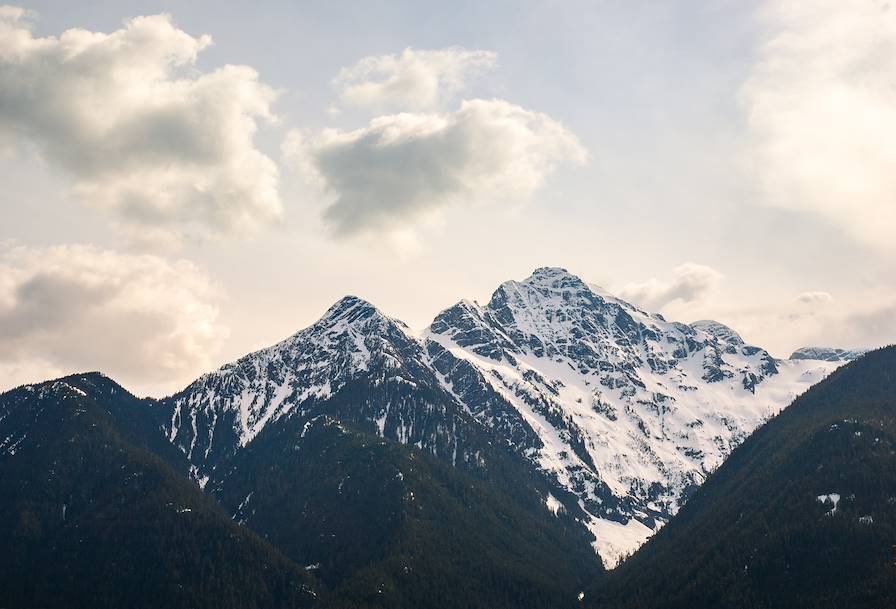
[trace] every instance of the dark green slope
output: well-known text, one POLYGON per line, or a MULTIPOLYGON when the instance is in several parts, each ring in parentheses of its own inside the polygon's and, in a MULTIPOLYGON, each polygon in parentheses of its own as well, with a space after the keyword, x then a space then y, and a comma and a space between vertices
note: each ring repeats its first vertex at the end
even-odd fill
POLYGON ((807 392, 743 443, 689 500, 677 516, 629 560, 613 572, 606 585, 596 585, 586 596, 588 606, 614 608, 845 608, 896 608, 896 346, 870 353, 840 369, 807 392), (841 497, 836 510, 817 497, 836 493, 841 497))
POLYGON ((235 518, 267 539, 300 565, 311 566, 336 599, 335 607, 544 608, 577 606, 576 594, 603 571, 582 527, 567 516, 551 516, 529 479, 509 462, 502 462, 500 449, 489 453, 486 443, 480 456, 490 464, 491 480, 482 480, 424 452, 353 429, 328 414, 309 420, 288 420, 268 428, 229 465, 230 474, 208 483, 223 504, 233 510, 235 518))
POLYGON ((163 459, 177 471, 184 474, 188 473, 189 465, 182 452, 172 445, 167 439, 162 428, 167 411, 155 401, 135 397, 109 378, 97 372, 72 375, 37 385, 26 386, 0 395, 0 455, 4 452, 3 448, 14 442, 4 442, 24 433, 35 424, 40 425, 43 417, 47 415, 47 408, 59 402, 72 399, 89 398, 94 411, 102 414, 116 430, 123 440, 136 447, 149 451, 163 459), (41 396, 50 396, 47 401, 41 396))
POLYGON ((237 526, 191 482, 177 474, 170 465, 145 449, 152 449, 176 465, 179 459, 159 434, 152 403, 138 400, 101 375, 88 373, 19 389, 0 395, 0 606, 14 608, 120 608, 222 608, 305 607, 314 601, 310 576, 260 539, 237 526))

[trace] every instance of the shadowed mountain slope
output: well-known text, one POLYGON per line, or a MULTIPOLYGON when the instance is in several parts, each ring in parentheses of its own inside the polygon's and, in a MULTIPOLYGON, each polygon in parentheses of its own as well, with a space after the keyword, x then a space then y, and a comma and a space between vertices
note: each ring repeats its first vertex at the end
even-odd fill
POLYGON ((4 607, 116 608, 121 607, 223 608, 308 607, 315 599, 312 578, 255 535, 232 522, 211 499, 147 448, 178 461, 178 454, 169 452, 150 403, 138 400, 104 376, 87 373, 18 389, 0 396, 0 512, 0 594, 4 607))

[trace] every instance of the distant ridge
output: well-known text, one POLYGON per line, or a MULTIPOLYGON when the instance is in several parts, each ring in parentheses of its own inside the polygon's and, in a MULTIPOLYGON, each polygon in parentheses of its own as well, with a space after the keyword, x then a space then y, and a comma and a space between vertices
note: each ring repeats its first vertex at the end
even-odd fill
POLYGON ((791 354, 789 359, 794 360, 816 360, 836 362, 846 362, 854 360, 864 354, 867 350, 855 350, 835 348, 819 347, 803 347, 796 350, 791 354))

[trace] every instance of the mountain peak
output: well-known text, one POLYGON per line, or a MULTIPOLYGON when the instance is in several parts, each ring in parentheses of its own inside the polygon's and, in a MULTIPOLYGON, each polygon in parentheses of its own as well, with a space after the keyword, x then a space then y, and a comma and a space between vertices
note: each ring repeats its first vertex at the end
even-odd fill
POLYGON ((247 444, 271 421, 275 421, 309 400, 326 400, 342 389, 347 383, 360 378, 382 379, 400 368, 409 368, 416 379, 424 378, 423 347, 403 322, 389 317, 364 299, 349 294, 335 302, 318 321, 276 344, 249 354, 202 377, 172 398, 175 410, 168 431, 169 435, 195 463, 194 478, 200 480, 211 471, 207 468, 216 451, 232 451, 247 444), (213 447, 214 437, 209 436, 201 459, 195 458, 195 428, 183 418, 199 416, 198 411, 232 418, 229 428, 236 432, 227 440, 218 435, 218 444, 213 447))
POLYGON ((594 298, 588 286, 582 279, 562 268, 556 267, 541 267, 534 270, 532 274, 522 281, 510 280, 502 283, 494 293, 487 307, 493 309, 501 307, 509 301, 516 301, 519 305, 532 306, 538 301, 553 301, 557 299, 568 300, 570 295, 582 295, 589 301, 594 298))
POLYGON ((117 393, 130 395, 127 390, 102 372, 94 371, 77 373, 37 383, 26 384, 17 388, 30 392, 76 394, 82 397, 103 397, 117 393))
POLYGON ((734 330, 726 325, 714 320, 699 320, 689 324, 693 329, 702 331, 724 342, 737 345, 743 345, 745 343, 741 336, 734 330))
POLYGON ((322 319, 342 319, 359 315, 370 315, 379 312, 373 304, 359 297, 352 295, 346 295, 334 303, 323 315, 322 319))
POLYGON ((546 277, 554 277, 567 276, 571 275, 567 269, 560 267, 552 267, 547 266, 543 267, 539 267, 534 270, 530 276, 530 279, 546 277))
POLYGON ((353 295, 347 295, 340 299, 330 307, 318 321, 298 334, 315 333, 321 331, 333 331, 353 329, 369 331, 375 328, 385 329, 387 327, 396 326, 406 333, 410 331, 408 327, 399 320, 389 317, 368 301, 353 295))
POLYGON ((572 284, 579 284, 584 287, 585 285, 581 278, 560 267, 540 267, 535 269, 528 278, 519 283, 526 286, 555 288, 562 287, 568 287, 572 284))

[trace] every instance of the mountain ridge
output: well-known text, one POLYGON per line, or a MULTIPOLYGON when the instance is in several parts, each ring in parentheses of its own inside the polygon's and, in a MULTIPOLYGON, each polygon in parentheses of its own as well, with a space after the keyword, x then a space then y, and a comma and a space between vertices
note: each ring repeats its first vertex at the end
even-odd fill
POLYGON ((309 417, 348 386, 362 378, 385 393, 382 403, 366 401, 339 413, 377 435, 422 448, 452 464, 475 470, 480 436, 530 467, 533 476, 545 479, 554 490, 545 497, 545 508, 575 514, 595 538, 595 549, 610 567, 637 547, 675 513, 686 497, 754 427, 785 406, 795 395, 839 365, 840 361, 777 360, 761 348, 748 346, 735 331, 713 320, 682 324, 642 310, 558 267, 538 267, 527 280, 502 282, 486 305, 464 299, 439 313, 429 327, 417 333, 358 296, 340 298, 316 323, 269 347, 252 353, 203 376, 180 392, 159 402, 171 412, 166 432, 191 462, 192 476, 202 485, 271 423, 294 416, 309 417))

